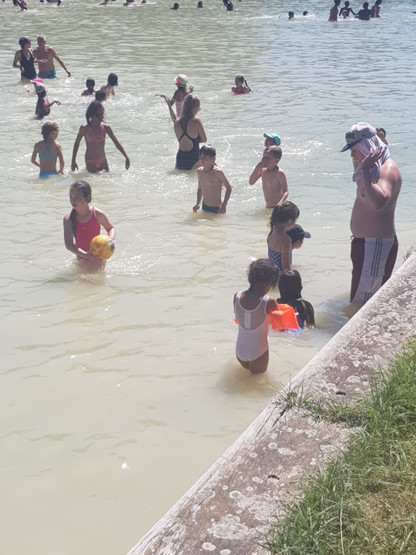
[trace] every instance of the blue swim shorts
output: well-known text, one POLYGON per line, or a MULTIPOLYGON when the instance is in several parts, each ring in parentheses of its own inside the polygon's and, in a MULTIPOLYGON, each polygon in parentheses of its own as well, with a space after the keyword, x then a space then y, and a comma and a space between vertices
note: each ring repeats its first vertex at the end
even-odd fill
POLYGON ((51 79, 56 78, 56 70, 54 69, 48 72, 44 73, 38 73, 38 77, 44 79, 51 79))
POLYGON ((217 214, 219 210, 219 207, 213 207, 206 205, 203 202, 202 204, 202 210, 208 212, 215 213, 217 214))

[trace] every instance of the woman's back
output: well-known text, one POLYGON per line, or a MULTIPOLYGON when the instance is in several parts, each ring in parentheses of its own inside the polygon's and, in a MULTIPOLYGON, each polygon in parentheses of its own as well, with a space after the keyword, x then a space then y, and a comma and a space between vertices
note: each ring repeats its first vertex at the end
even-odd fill
POLYGON ((182 126, 184 121, 181 119, 176 120, 174 124, 174 130, 179 143, 180 150, 185 151, 189 151, 193 149, 197 139, 199 144, 199 130, 200 122, 199 118, 193 117, 195 118, 190 119, 187 121, 185 129, 182 126))

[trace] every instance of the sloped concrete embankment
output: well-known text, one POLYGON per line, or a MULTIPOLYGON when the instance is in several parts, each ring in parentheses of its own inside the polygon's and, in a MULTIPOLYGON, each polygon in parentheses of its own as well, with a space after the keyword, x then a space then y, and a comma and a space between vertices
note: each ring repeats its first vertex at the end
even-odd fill
MULTIPOLYGON (((271 401, 267 407, 234 443, 148 533, 138 542, 128 555, 190 555, 213 552, 222 555, 260 555, 267 552, 261 545, 277 515, 284 516, 287 505, 299 496, 306 477, 314 469, 323 467, 345 444, 351 431, 339 425, 315 421, 306 411, 287 407, 282 395, 271 401)), ((318 396, 344 403, 352 402, 368 393, 370 377, 391 359, 415 333, 416 311, 416 254, 413 254, 381 289, 291 381, 285 391, 300 390, 307 395, 318 396)))

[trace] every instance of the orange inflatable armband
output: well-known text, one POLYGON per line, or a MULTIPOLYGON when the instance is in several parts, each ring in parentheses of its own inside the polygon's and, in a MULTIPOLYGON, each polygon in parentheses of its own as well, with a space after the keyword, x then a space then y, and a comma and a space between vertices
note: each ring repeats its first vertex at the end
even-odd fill
POLYGON ((299 326, 294 309, 290 306, 285 304, 278 304, 278 310, 272 311, 270 315, 272 329, 277 330, 287 330, 289 329, 298 330, 299 326))

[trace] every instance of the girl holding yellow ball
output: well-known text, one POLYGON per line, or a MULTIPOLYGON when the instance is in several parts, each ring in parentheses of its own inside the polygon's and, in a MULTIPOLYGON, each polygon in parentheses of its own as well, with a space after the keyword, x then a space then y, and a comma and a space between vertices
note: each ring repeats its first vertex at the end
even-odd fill
POLYGON ((73 208, 71 212, 65 216, 63 221, 64 227, 64 239, 66 248, 77 255, 78 261, 82 269, 86 271, 93 272, 99 271, 104 269, 106 261, 90 251, 90 245, 93 238, 100 234, 101 226, 105 229, 112 244, 112 250, 114 250, 114 243, 116 236, 116 231, 114 227, 110 222, 105 214, 99 209, 89 205, 92 199, 92 193, 90 185, 84 181, 77 181, 71 185, 70 192, 70 201, 73 208))

